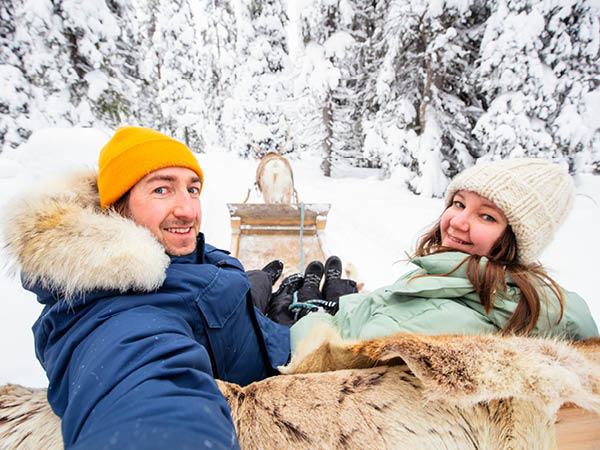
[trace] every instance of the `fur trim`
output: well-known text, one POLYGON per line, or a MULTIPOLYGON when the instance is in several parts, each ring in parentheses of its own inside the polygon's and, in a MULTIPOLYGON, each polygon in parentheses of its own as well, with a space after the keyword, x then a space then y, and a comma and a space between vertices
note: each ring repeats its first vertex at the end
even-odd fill
POLYGON ((148 230, 113 212, 101 212, 97 184, 97 171, 88 171, 69 175, 53 182, 47 182, 15 200, 8 206, 3 225, 3 237, 12 260, 12 269, 20 269, 28 286, 38 283, 68 300, 75 296, 87 293, 97 289, 151 291, 160 287, 165 277, 165 273, 170 261, 162 246, 148 230))

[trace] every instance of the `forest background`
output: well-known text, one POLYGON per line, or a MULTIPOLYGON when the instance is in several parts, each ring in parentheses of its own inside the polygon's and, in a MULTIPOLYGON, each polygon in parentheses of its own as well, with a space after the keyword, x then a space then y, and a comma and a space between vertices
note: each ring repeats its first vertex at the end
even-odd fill
POLYGON ((219 148, 246 157, 281 148, 289 158, 301 158, 304 152, 319 152, 322 172, 329 177, 342 165, 379 168, 384 178, 400 169, 410 190, 426 196, 441 196, 450 177, 476 161, 523 156, 547 157, 567 167, 572 174, 600 172, 600 0, 157 0, 1 0, 0 11, 0 150, 18 147, 40 128, 81 126, 112 130, 121 125, 150 126, 185 142, 195 153, 219 148))

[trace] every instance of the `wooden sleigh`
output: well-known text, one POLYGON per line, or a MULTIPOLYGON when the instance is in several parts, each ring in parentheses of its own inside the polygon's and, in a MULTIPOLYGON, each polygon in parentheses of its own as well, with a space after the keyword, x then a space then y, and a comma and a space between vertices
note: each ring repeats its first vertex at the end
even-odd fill
POLYGON ((303 265, 314 260, 326 261, 326 253, 324 248, 323 235, 326 225, 330 204, 325 203, 291 204, 267 204, 227 203, 230 215, 232 232, 230 252, 240 260, 246 268, 261 268, 267 263, 275 259, 283 260, 286 273, 303 272, 303 265))
POLYGON ((558 450, 596 450, 600 449, 600 415, 593 412, 587 411, 571 403, 562 406, 558 412, 555 424, 557 445, 558 450))

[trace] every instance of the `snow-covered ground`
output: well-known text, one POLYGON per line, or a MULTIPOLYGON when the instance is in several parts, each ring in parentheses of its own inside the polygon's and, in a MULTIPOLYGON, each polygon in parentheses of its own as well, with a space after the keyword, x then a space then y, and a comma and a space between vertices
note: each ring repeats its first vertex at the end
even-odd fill
MULTIPOLYGON (((292 161, 296 186, 301 200, 307 203, 331 203, 326 232, 327 253, 339 255, 344 262, 352 262, 357 268, 360 281, 364 281, 367 290, 392 282, 407 269, 405 252, 411 252, 419 235, 435 220, 442 210, 442 200, 417 197, 406 189, 401 169, 391 179, 380 180, 378 170, 349 168, 337 171, 332 178, 325 178, 319 169, 320 159, 315 155, 292 161)), ((596 236, 600 220, 600 177, 582 176, 576 180, 577 195, 573 211, 541 258, 556 280, 567 289, 576 291, 587 300, 596 321, 600 324, 600 295, 596 289, 600 243, 596 236)), ((109 137, 106 133, 92 129, 53 129, 36 132, 23 147, 0 154, 0 189, 4 194, 0 200, 0 219, 4 216, 6 200, 39 180, 67 170, 95 167, 99 150, 109 137)), ((46 378, 34 355, 31 327, 41 310, 33 295, 22 289, 18 277, 10 276, 3 272, 0 276, 0 384, 9 382, 32 386, 46 386, 46 378)), ((230 230, 227 202, 241 202, 253 184, 257 162, 239 159, 233 154, 215 151, 197 156, 207 179, 201 196, 204 216, 202 228, 209 242, 222 248, 229 248, 230 230)), ((250 201, 260 201, 254 191, 250 201)), ((1 255, 3 264, 8 262, 5 255, 1 255)))

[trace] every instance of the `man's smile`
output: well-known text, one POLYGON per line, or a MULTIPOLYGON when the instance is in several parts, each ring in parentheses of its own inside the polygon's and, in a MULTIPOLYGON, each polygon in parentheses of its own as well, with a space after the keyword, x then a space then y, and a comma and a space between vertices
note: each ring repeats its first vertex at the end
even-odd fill
POLYGON ((190 225, 189 227, 179 228, 166 228, 164 229, 168 232, 179 234, 185 234, 189 232, 192 228, 190 225))

